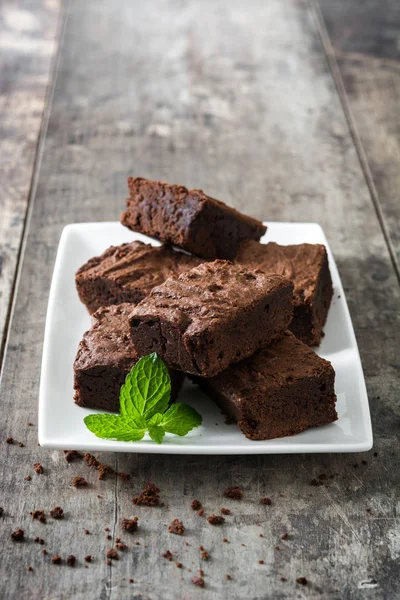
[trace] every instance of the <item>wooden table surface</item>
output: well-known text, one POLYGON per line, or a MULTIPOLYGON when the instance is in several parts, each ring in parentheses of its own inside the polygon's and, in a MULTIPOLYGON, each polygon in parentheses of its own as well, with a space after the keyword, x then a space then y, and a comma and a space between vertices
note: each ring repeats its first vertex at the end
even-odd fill
POLYGON ((0 7, 0 279, 1 393, 0 450, 1 562, 0 597, 10 599, 198 599, 290 599, 295 598, 400 599, 399 457, 400 339, 400 199, 400 4, 394 0, 155 0, 148 2, 113 0, 3 0, 0 7), (37 407, 39 376, 47 301, 55 255, 62 228, 69 222, 117 220, 126 196, 126 176, 131 174, 199 187, 251 215, 268 220, 317 221, 323 226, 335 254, 349 303, 367 383, 375 439, 373 451, 364 454, 233 457, 101 454, 101 460, 117 470, 133 474, 128 483, 113 474, 102 480, 82 460, 67 465, 62 452, 37 447, 37 407), (190 509, 192 498, 200 498, 208 512, 228 506, 233 512, 222 528, 211 527, 190 509), (131 501, 149 480, 160 486, 165 508, 134 507, 131 501), (41 524, 28 514, 34 509, 50 510, 55 504, 63 507, 66 518, 41 524), (106 563, 106 551, 114 545, 120 536, 129 546, 111 566, 106 563), (120 519, 138 514, 140 527, 135 536, 121 532, 120 519), (231 485, 242 485, 245 497, 239 502, 222 498, 222 490, 231 485), (187 530, 182 538, 167 533, 167 526, 173 517, 181 518, 187 530), (90 485, 77 491, 70 483, 75 475, 86 477, 90 485), (9 534, 20 526, 25 532, 26 542, 13 542, 9 534), (203 568, 205 588, 196 588, 190 581, 203 568), (160 556, 167 549, 173 551, 182 569, 160 556), (320 486, 309 485, 320 474, 334 475, 320 486), (77 556, 75 569, 64 564, 69 553, 77 556), (209 561, 201 560, 199 545, 209 550, 209 561), (50 564, 54 554, 62 555, 62 565, 50 564), (271 507, 259 504, 263 495, 272 499, 271 507), (44 474, 34 472, 34 462, 43 464, 44 474), (44 547, 32 541, 37 535, 45 540, 44 547), (298 577, 307 577, 307 586, 296 583, 298 577))

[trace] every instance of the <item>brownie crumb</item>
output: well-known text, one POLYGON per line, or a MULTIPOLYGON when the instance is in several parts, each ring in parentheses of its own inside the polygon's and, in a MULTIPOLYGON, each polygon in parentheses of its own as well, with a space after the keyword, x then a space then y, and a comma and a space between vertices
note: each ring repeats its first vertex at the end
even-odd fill
POLYGON ((107 565, 110 566, 112 565, 112 561, 109 559, 107 559, 106 562, 107 565))
POLYGON ((260 532, 259 537, 263 538, 264 537, 262 533, 261 534, 260 532))
POLYGON ((81 477, 75 477, 72 479, 72 483, 74 487, 78 488, 87 486, 88 484, 85 478, 81 477))
POLYGON ((129 581, 129 583, 133 584, 134 583, 134 579, 132 578, 130 578, 129 581))
POLYGON ((231 513, 230 509, 226 508, 221 508, 221 513, 224 515, 230 515, 231 513))
POLYGON ((12 444, 14 443, 14 439, 11 437, 7 437, 6 439, 6 443, 8 444, 12 444))
POLYGON ((91 555, 86 555, 84 558, 85 562, 92 562, 93 556, 91 555))
POLYGON ((247 545, 243 543, 240 545, 244 547, 247 545))
POLYGON ((199 574, 202 578, 203 577, 205 573, 204 573, 203 569, 199 569, 199 574))
POLYGON ((40 522, 44 524, 46 523, 46 518, 45 514, 43 510, 33 510, 35 511, 31 511, 30 514, 34 520, 38 520, 40 522))
POLYGON ((225 519, 224 517, 213 514, 206 518, 210 525, 221 525, 224 523, 225 519))
POLYGON ((117 537, 116 540, 117 543, 120 543, 122 541, 121 538, 117 537))
POLYGON ((109 527, 105 527, 104 530, 106 532, 110 532, 110 528, 109 527))
POLYGON ((20 442, 18 442, 18 446, 20 447, 24 447, 25 446, 24 443, 20 442))
POLYGON ((325 480, 327 479, 327 475, 324 473, 322 473, 318 475, 318 479, 321 480, 325 480))
POLYGON ((3 517, 4 513, 4 510, 1 506, 0 508, 0 518, 3 517))
POLYGON ((45 541, 41 538, 37 536, 37 537, 34 538, 34 542, 40 544, 40 545, 44 545, 45 543, 45 541))
MULTIPOLYGON (((132 533, 136 531, 138 527, 138 520, 139 520, 137 516, 136 516, 131 519, 128 519, 124 518, 121 523, 121 525, 122 529, 130 533, 132 533)), ((109 531, 108 527, 107 530, 109 531)))
POLYGON ((67 463, 71 463, 72 462, 83 458, 83 454, 78 451, 74 450, 64 450, 64 457, 67 463))
POLYGON ((193 576, 191 580, 193 584, 200 587, 204 587, 204 581, 201 577, 193 576))
POLYGON ((202 504, 198 499, 194 499, 191 504, 192 511, 193 510, 200 510, 202 508, 202 504))
POLYGON ((28 426, 33 426, 33 422, 29 421, 28 422, 28 426))
POLYGON ((234 487, 227 488, 223 493, 224 496, 233 499, 238 500, 242 499, 243 495, 242 489, 238 486, 232 486, 234 487))
POLYGON ((47 550, 44 548, 43 547, 42 552, 45 556, 47 554, 47 550))
POLYGON ((205 511, 204 510, 203 508, 198 511, 198 516, 203 516, 205 511))
POLYGON ((299 577, 296 579, 297 583, 298 583, 302 585, 307 585, 308 583, 307 579, 305 578, 307 577, 299 577))
POLYGON ((119 542, 117 543, 116 544, 116 548, 121 551, 126 551, 124 550, 128 547, 127 546, 124 542, 119 542))
POLYGON ((116 550, 112 548, 113 549, 108 550, 106 554, 106 556, 108 559, 115 560, 119 560, 119 558, 118 554, 116 550))
POLYGON ((181 535, 183 535, 185 529, 184 528, 183 524, 179 519, 175 518, 171 523, 168 528, 168 532, 172 534, 181 535))
POLYGON ((283 534, 281 538, 281 539, 285 541, 288 540, 289 536, 289 535, 287 532, 283 534))
POLYGON ((225 543, 228 543, 228 539, 227 538, 223 538, 223 540, 221 540, 225 543))
POLYGON ((32 479, 30 475, 27 475, 25 478, 26 481, 31 481, 31 479, 32 479))
POLYGON ((122 472, 119 472, 118 475, 121 480, 121 481, 125 482, 129 481, 131 477, 130 474, 122 472))
POLYGON ((166 550, 163 554, 162 556, 168 560, 168 561, 172 561, 173 560, 173 556, 171 552, 169 551, 171 550, 166 550))
POLYGON ((136 541, 135 544, 136 545, 141 545, 140 541, 136 541))
POLYGON ((108 540, 111 540, 112 539, 112 535, 109 534, 106 536, 108 540))
POLYGON ((18 529, 11 533, 11 538, 15 541, 23 541, 24 539, 24 530, 23 530, 19 528, 20 529, 18 529))
POLYGON ((86 529, 84 529, 84 534, 86 535, 90 535, 90 531, 86 529))
POLYGON ((33 571, 33 567, 32 566, 28 566, 27 569, 28 572, 32 572, 33 571))
POLYGON ((226 578, 227 580, 231 580, 232 579, 230 574, 226 574, 226 578))
POLYGON ((51 561, 52 564, 57 564, 57 565, 61 564, 62 560, 61 556, 57 554, 57 555, 52 556, 51 561))
POLYGON ((43 474, 44 472, 43 466, 38 462, 35 462, 33 466, 34 469, 37 474, 43 474))
POLYGON ((164 503, 161 502, 159 494, 160 490, 155 484, 151 483, 147 483, 145 488, 140 495, 132 498, 132 502, 136 505, 151 506, 164 506, 164 503))
POLYGON ((270 505, 272 504, 272 500, 270 498, 266 497, 260 499, 260 503, 261 503, 265 505, 270 505))
POLYGON ((70 567, 74 567, 76 562, 76 557, 72 554, 67 557, 67 561, 66 561, 68 566, 70 567))
POLYGON ((201 556, 202 560, 208 560, 209 556, 209 552, 205 550, 201 551, 201 556))
POLYGON ((177 562, 175 563, 177 568, 182 568, 183 565, 181 564, 183 563, 177 562))
POLYGON ((264 563, 264 559, 263 561, 262 559, 257 562, 261 565, 265 564, 264 563))
POLYGON ((322 481, 314 478, 314 479, 311 480, 309 485, 312 486, 316 487, 324 485, 322 481))
POLYGON ((369 463, 365 460, 363 460, 361 461, 364 466, 368 464, 369 463))
POLYGON ((378 457, 378 452, 375 451, 373 454, 374 457, 378 457))
POLYGON ((280 581, 285 582, 288 580, 284 577, 282 577, 281 576, 280 581))
POLYGON ((113 474, 114 470, 110 467, 98 461, 96 457, 90 453, 86 453, 82 459, 87 463, 89 467, 95 468, 98 472, 98 480, 104 480, 107 474, 113 474))
POLYGON ((50 512, 50 516, 55 519, 63 519, 64 517, 64 513, 63 509, 59 506, 55 506, 50 512))

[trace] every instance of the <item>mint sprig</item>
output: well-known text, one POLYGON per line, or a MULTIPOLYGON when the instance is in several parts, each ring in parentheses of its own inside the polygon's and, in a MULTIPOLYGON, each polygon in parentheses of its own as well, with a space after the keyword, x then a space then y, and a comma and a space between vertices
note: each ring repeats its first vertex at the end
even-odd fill
POLYGON ((170 406, 171 388, 170 376, 165 365, 155 352, 142 358, 132 368, 120 390, 120 415, 110 414, 94 414, 83 418, 88 429, 98 437, 105 439, 114 439, 120 441, 140 441, 147 432, 154 442, 161 444, 166 432, 180 436, 184 436, 192 429, 199 426, 203 419, 196 410, 186 404, 176 403, 170 406))

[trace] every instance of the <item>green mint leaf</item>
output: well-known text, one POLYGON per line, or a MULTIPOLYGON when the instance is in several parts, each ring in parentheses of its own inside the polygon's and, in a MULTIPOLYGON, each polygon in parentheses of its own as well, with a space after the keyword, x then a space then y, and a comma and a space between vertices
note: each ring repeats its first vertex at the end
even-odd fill
POLYGON ((148 430, 149 435, 153 441, 159 444, 161 444, 165 435, 165 431, 164 430, 161 426, 157 425, 149 425, 148 430))
POLYGON ((183 403, 175 403, 162 415, 162 419, 160 422, 160 426, 167 432, 175 434, 175 435, 184 436, 192 429, 199 426, 202 422, 202 417, 197 411, 188 405, 183 403))
POLYGON ((139 419, 138 423, 144 424, 141 418, 147 420, 157 413, 163 413, 168 407, 170 401, 171 387, 170 377, 166 366, 155 352, 140 359, 133 367, 127 376, 124 384, 121 389, 120 396, 120 405, 121 415, 124 417, 139 419))
POLYGON ((142 439, 146 431, 146 428, 138 428, 136 425, 134 420, 117 415, 107 414, 93 414, 85 417, 84 422, 88 429, 98 437, 105 439, 115 439, 119 441, 138 441, 142 439))

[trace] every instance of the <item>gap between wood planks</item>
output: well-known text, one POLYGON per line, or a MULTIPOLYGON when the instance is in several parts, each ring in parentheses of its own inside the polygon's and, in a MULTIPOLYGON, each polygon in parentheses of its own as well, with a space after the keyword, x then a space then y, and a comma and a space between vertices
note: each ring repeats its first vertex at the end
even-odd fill
POLYGON ((385 221, 378 195, 365 151, 360 137, 358 133, 356 122, 349 103, 340 71, 336 58, 323 17, 318 0, 306 0, 309 4, 327 61, 330 70, 333 78, 349 129, 350 134, 353 141, 371 198, 385 241, 396 276, 397 280, 400 286, 400 265, 397 260, 396 256, 385 221))
POLYGON ((9 337, 10 329, 22 268, 29 229, 37 187, 44 146, 48 127, 50 113, 53 100, 61 52, 63 44, 71 0, 66 0, 66 5, 63 0, 58 18, 55 37, 55 48, 51 63, 40 128, 35 150, 32 173, 28 195, 27 205, 19 249, 17 255, 15 270, 12 284, 7 312, 4 325, 3 335, 0 341, 0 380, 1 382, 5 355, 9 337), (57 38, 59 38, 59 42, 57 46, 57 38))

